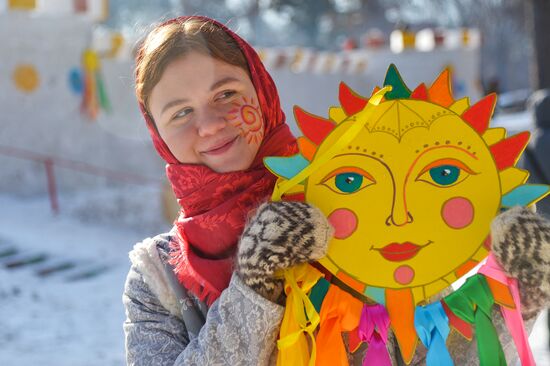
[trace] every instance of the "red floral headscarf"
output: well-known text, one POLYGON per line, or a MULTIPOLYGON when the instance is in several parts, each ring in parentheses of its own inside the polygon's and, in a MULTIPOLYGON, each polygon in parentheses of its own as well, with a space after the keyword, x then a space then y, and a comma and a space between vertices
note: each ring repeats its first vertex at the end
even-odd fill
MULTIPOLYGON (((167 175, 181 208, 179 218, 174 222, 177 233, 171 244, 171 263, 181 284, 198 297, 210 304, 219 297, 222 291, 228 286, 233 269, 233 260, 238 241, 250 212, 262 202, 268 200, 274 186, 276 178, 263 165, 263 157, 280 155, 287 156, 297 152, 296 142, 285 122, 285 116, 281 108, 275 84, 252 47, 241 38, 223 25, 209 18, 198 16, 174 18, 160 26, 192 19, 197 19, 211 22, 219 27, 235 40, 247 61, 251 78, 257 94, 263 117, 265 135, 256 157, 248 170, 225 173, 217 173, 204 165, 182 164, 176 159, 160 136, 144 105, 139 104, 155 147, 159 154, 167 163, 166 169, 167 175)), ((137 57, 138 62, 143 57, 141 49, 137 57)))

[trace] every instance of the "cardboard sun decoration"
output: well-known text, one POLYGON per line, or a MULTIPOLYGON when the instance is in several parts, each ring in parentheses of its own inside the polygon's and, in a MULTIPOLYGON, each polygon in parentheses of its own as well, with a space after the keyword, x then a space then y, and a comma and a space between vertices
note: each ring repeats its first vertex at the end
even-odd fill
MULTIPOLYGON (((356 350, 362 342, 369 343, 365 364, 390 365, 385 345, 389 326, 394 331, 404 360, 410 364, 419 338, 428 348, 428 365, 453 365, 445 344, 450 325, 471 340, 473 325, 476 330, 481 365, 501 365, 506 363, 490 317, 490 308, 496 301, 504 312, 512 312, 522 330, 517 284, 505 276, 492 256, 479 273, 471 278, 457 291, 441 300, 430 303, 430 299, 468 272, 490 254, 490 223, 500 211, 516 205, 529 206, 549 193, 549 186, 525 184, 529 173, 515 166, 529 139, 528 131, 507 138, 504 128, 488 128, 497 97, 493 93, 471 106, 468 97, 456 101, 452 96, 449 71, 445 69, 429 88, 422 84, 412 91, 403 82, 395 66, 390 65, 382 89, 376 88, 370 98, 360 96, 341 83, 339 96, 341 106, 329 108, 329 119, 315 116, 295 106, 295 118, 304 135, 298 138, 300 153, 290 157, 267 157, 264 164, 279 177, 272 199, 296 199, 311 203, 322 210, 336 230, 326 256, 313 265, 304 265, 285 271, 287 303, 279 340, 279 365, 348 365, 341 332, 349 332, 350 350, 356 350)), ((508 323, 525 366, 532 358, 524 333, 508 323)))

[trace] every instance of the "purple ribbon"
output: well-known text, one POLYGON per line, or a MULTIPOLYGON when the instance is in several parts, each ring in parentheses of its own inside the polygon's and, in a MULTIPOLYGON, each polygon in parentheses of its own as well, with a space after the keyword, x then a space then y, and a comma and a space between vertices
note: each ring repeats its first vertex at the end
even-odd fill
POLYGON ((384 306, 379 304, 371 305, 365 304, 362 310, 358 331, 360 340, 368 344, 368 348, 363 362, 363 366, 371 365, 384 366, 392 366, 391 360, 386 346, 390 321, 389 316, 384 306))

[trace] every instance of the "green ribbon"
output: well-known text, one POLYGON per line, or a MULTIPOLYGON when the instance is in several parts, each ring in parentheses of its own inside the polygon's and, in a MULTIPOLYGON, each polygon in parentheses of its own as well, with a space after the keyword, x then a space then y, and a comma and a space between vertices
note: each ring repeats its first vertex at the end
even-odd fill
POLYGON ((492 322, 491 310, 495 302, 492 294, 484 276, 477 274, 468 279, 458 290, 443 299, 453 313, 463 320, 475 326, 475 329, 480 366, 506 366, 506 359, 495 328, 492 322))
POLYGON ((105 87, 102 77, 102 75, 98 72, 97 71, 95 76, 97 81, 98 91, 98 97, 101 107, 107 112, 111 112, 111 106, 105 87))

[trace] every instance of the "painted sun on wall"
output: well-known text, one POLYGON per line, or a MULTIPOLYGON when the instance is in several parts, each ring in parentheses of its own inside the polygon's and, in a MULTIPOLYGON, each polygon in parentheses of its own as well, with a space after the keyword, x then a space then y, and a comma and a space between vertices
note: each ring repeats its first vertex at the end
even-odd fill
MULTIPOLYGON (((493 218, 503 209, 516 205, 529 206, 549 193, 547 186, 525 184, 529 173, 515 166, 529 139, 529 132, 523 132, 507 138, 504 128, 490 128, 489 123, 495 107, 496 97, 493 93, 471 106, 468 98, 455 100, 452 95, 449 72, 445 69, 429 88, 422 84, 411 91, 403 82, 395 66, 390 65, 382 89, 376 88, 370 98, 360 96, 341 83, 339 95, 341 106, 329 108, 329 118, 312 115, 296 106, 295 117, 304 135, 298 139, 300 153, 291 157, 270 157, 265 160, 266 165, 279 179, 273 198, 302 199, 320 208, 336 230, 326 257, 318 263, 349 291, 387 307, 395 329, 400 321, 393 316, 398 308, 410 314, 416 305, 425 304, 429 298, 449 286, 487 257, 490 249, 490 225, 493 218)), ((407 346, 400 342, 406 361, 415 345, 407 346)))

